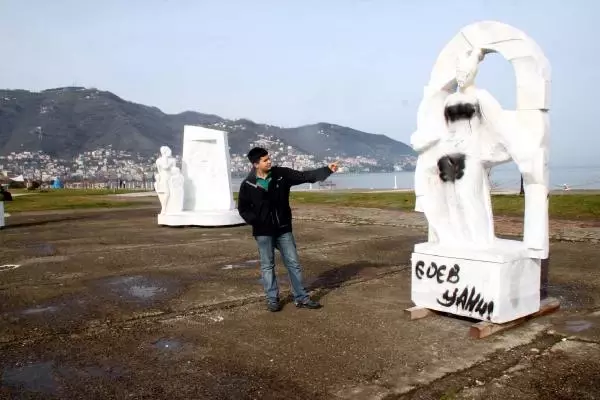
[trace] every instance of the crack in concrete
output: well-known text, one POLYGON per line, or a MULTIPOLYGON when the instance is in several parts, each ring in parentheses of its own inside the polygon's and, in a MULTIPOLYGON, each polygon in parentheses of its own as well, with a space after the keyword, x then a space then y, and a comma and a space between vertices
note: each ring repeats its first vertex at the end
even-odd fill
POLYGON ((416 398, 438 398, 445 395, 451 394, 455 395, 467 389, 484 385, 506 374, 507 371, 521 363, 524 357, 531 352, 532 347, 544 352, 562 340, 554 335, 550 335, 544 331, 529 342, 514 348, 509 351, 498 350, 490 354, 483 360, 464 369, 449 373, 438 379, 417 386, 409 390, 398 393, 391 393, 383 397, 383 400, 402 400, 416 398))
POLYGON ((600 345, 600 341, 597 341, 589 339, 573 336, 564 336, 563 338, 567 340, 567 341, 574 342, 591 344, 595 344, 600 345))

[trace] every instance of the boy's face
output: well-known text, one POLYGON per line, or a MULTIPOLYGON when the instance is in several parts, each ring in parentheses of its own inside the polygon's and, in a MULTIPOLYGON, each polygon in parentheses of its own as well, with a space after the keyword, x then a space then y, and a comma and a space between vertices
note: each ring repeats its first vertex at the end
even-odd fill
POLYGON ((254 163, 254 167, 259 171, 260 171, 264 173, 268 172, 271 168, 272 164, 270 156, 268 154, 264 156, 256 163, 254 163))

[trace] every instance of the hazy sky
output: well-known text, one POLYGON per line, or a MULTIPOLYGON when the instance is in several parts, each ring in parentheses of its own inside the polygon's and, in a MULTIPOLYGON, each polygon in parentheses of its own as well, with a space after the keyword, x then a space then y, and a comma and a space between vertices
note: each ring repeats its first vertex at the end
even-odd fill
MULTIPOLYGON (((286 126, 328 121, 407 142, 416 125, 416 110, 438 52, 463 26, 481 20, 495 19, 523 30, 539 44, 552 64, 552 163, 565 165, 600 164, 600 134, 595 116, 600 108, 596 98, 600 76, 600 52, 594 37, 600 37, 600 2, 593 0, 217 0, 0 0, 0 88, 39 90, 71 84, 108 90, 126 99, 158 107, 170 113, 192 110, 286 126)), ((477 84, 491 91, 505 107, 515 107, 515 80, 510 64, 498 55, 492 55, 482 64, 477 84)))

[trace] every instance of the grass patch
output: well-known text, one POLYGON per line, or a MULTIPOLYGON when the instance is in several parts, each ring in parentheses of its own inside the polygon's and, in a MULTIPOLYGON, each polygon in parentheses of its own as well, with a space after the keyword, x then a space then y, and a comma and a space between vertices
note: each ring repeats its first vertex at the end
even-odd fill
POLYGON ((37 190, 31 191, 23 189, 24 190, 14 190, 10 189, 11 193, 15 193, 33 195, 38 194, 53 197, 87 196, 98 196, 116 194, 122 194, 138 192, 143 192, 143 190, 115 189, 57 189, 37 190))
MULTIPOLYGON (((131 200, 126 198, 119 199, 105 196, 111 194, 133 192, 129 190, 99 190, 64 189, 39 192, 22 196, 15 196, 13 202, 5 202, 5 211, 12 212, 71 209, 110 208, 119 208, 153 204, 157 201, 152 197, 131 200)), ((301 192, 291 193, 291 203, 354 207, 393 209, 413 212, 415 199, 413 192, 351 192, 325 191, 301 192)), ((571 193, 569 194, 554 194, 550 196, 549 217, 556 219, 583 220, 600 220, 600 193, 571 193)), ((493 195, 492 200, 495 215, 522 216, 524 208, 524 198, 517 195, 493 195)), ((233 197, 237 199, 236 192, 233 197)))
POLYGON ((292 192, 291 196, 291 200, 295 202, 307 204, 321 204, 354 207, 380 208, 387 209, 397 209, 409 211, 414 210, 415 201, 415 197, 413 193, 402 192, 392 193, 373 193, 363 192, 359 193, 337 192, 332 191, 330 192, 292 192))
MULTIPOLYGON (((291 196, 292 201, 305 204, 318 204, 359 207, 390 209, 396 209, 406 211, 414 211, 415 194, 410 192, 384 193, 370 193, 366 192, 360 193, 334 192, 293 192, 291 196)), ((550 218, 578 220, 600 219, 600 194, 572 193, 574 194, 556 194, 550 196, 549 207, 550 218)), ((516 195, 492 195, 492 202, 495 215, 522 216, 524 211, 524 197, 516 195)))
POLYGON ((154 199, 148 198, 148 202, 141 200, 118 199, 105 196, 111 194, 127 193, 132 192, 127 190, 101 190, 61 189, 57 190, 27 192, 26 195, 13 197, 13 201, 4 203, 5 211, 11 213, 30 211, 102 208, 120 208, 136 206, 148 204, 152 204, 154 199))

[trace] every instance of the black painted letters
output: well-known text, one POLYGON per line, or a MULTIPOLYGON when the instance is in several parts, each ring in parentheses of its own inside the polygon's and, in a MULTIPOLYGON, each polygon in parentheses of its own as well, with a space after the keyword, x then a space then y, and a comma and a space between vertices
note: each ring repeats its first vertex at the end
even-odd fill
POLYGON ((460 290, 456 287, 450 295, 450 289, 447 289, 443 294, 441 300, 437 299, 438 304, 444 307, 450 307, 455 306, 462 309, 463 311, 474 312, 478 313, 482 318, 486 313, 489 320, 494 309, 494 302, 492 301, 486 302, 481 294, 477 292, 477 289, 473 286, 470 291, 468 285, 458 294, 460 290))
POLYGON ((446 282, 454 284, 458 283, 460 280, 459 274, 460 266, 456 264, 452 267, 448 269, 446 265, 442 265, 438 266, 435 262, 431 262, 425 271, 425 261, 420 260, 415 263, 415 274, 416 278, 421 280, 425 276, 430 279, 435 278, 439 284, 446 282), (447 268, 448 270, 447 277, 446 272, 447 268))
MULTIPOLYGON (((437 303, 446 308, 455 306, 465 311, 478 313, 483 319, 484 315, 489 320, 494 309, 494 301, 485 301, 483 294, 479 292, 475 286, 470 287, 468 285, 463 288, 446 289, 440 298, 436 299, 437 303)), ((416 278, 420 280, 425 278, 436 281, 439 284, 449 283, 454 285, 460 283, 460 266, 456 264, 449 268, 445 265, 438 265, 434 262, 430 262, 427 268, 424 261, 420 260, 416 262, 414 270, 416 278)))
POLYGON ((418 279, 422 279, 423 273, 424 275, 423 268, 425 265, 425 263, 423 261, 419 260, 415 265, 415 274, 417 278, 418 279))
POLYGON ((460 279, 459 276, 460 267, 457 263, 449 270, 447 282, 455 284, 458 283, 460 279))

